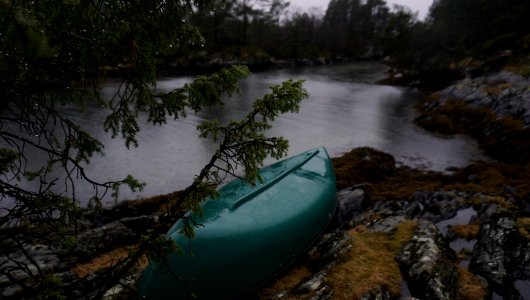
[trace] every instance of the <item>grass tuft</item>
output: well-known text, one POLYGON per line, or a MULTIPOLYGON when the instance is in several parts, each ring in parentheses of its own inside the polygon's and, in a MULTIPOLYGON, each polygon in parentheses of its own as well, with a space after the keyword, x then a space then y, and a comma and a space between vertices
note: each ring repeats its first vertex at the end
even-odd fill
POLYGON ((463 238, 467 240, 471 240, 476 238, 479 232, 480 227, 480 223, 472 223, 474 224, 460 225, 453 225, 449 227, 449 231, 450 231, 456 235, 456 237, 463 238))
MULTIPOLYGON (((259 299, 269 299, 273 298, 275 294, 284 291, 291 291, 304 280, 308 278, 312 275, 307 266, 303 264, 300 264, 289 270, 289 272, 283 276, 280 277, 259 292, 259 299)), ((300 298, 293 295, 289 295, 283 300, 298 299, 300 298)))
POLYGON ((362 225, 351 230, 350 233, 353 239, 353 246, 343 261, 331 270, 327 278, 327 283, 334 288, 334 299, 357 299, 379 287, 384 287, 388 289, 392 298, 396 298, 400 296, 402 279, 398 264, 395 260, 395 256, 405 243, 409 241, 412 237, 417 224, 412 221, 405 221, 396 228, 395 232, 389 233, 384 233, 370 232, 367 228, 362 225))
POLYGON ((517 223, 518 230, 520 235, 528 240, 530 240, 530 218, 526 217, 527 218, 518 218, 517 223))
MULTIPOLYGON (((133 249, 130 247, 123 247, 114 249, 108 252, 93 258, 90 262, 79 264, 72 267, 72 272, 78 276, 79 278, 83 278, 89 275, 114 266, 130 256, 130 254, 133 249)), ((147 265, 148 262, 146 258, 140 260, 137 266, 138 270, 144 269, 147 265)))
POLYGON ((486 299, 488 295, 488 290, 486 284, 479 278, 473 274, 466 268, 458 266, 457 269, 459 275, 458 286, 458 300, 475 300, 486 299))

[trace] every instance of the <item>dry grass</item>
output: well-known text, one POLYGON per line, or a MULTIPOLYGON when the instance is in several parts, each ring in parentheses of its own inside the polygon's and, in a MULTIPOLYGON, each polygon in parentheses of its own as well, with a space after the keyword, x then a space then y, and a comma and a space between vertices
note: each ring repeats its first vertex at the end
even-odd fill
POLYGON ((517 207, 515 205, 507 201, 506 198, 499 196, 483 196, 479 197, 475 197, 470 199, 471 204, 475 206, 479 206, 482 204, 494 204, 502 208, 509 210, 513 210, 517 207))
POLYGON ((530 240, 530 218, 519 218, 517 221, 517 225, 519 233, 521 236, 529 240, 530 240))
MULTIPOLYGON (((269 299, 279 292, 292 290, 304 280, 312 275, 306 265, 300 264, 288 271, 285 275, 278 278, 271 284, 259 292, 259 299, 269 299)), ((286 300, 295 299, 301 299, 293 295, 290 295, 286 298, 281 298, 286 300)))
POLYGON ((393 298, 400 296, 402 279, 398 265, 395 259, 396 254, 406 242, 410 240, 417 225, 414 221, 406 221, 399 226, 395 232, 391 233, 376 233, 368 231, 364 226, 360 226, 351 231, 353 242, 353 246, 344 260, 338 265, 332 269, 327 278, 327 283, 331 285, 334 289, 334 299, 356 299, 378 287, 382 286, 387 288, 393 298))
POLYGON ((475 239, 479 233, 480 225, 479 223, 472 223, 474 224, 460 225, 453 225, 449 227, 449 231, 453 232, 457 237, 462 238, 469 240, 475 239))
MULTIPOLYGON (((121 248, 114 249, 106 253, 94 258, 89 262, 81 264, 78 264, 72 267, 72 272, 76 274, 80 279, 88 275, 113 266, 123 260, 127 258, 133 249, 129 247, 123 247, 121 248)), ((139 261, 137 268, 140 269, 144 269, 148 265, 148 260, 144 258, 139 261)))
POLYGON ((460 267, 458 265, 457 270, 459 275, 458 286, 458 296, 457 294, 459 300, 475 300, 486 299, 488 294, 487 286, 485 285, 483 281, 473 274, 466 268, 460 267))

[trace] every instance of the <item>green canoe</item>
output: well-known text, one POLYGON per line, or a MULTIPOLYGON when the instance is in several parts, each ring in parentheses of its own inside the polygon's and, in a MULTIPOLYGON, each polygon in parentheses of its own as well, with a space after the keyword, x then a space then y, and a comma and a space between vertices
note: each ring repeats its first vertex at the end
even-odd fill
POLYGON ((169 265, 151 263, 142 276, 139 287, 140 297, 150 299, 184 299, 191 298, 190 291, 194 293, 198 299, 231 299, 240 297, 277 273, 305 250, 321 234, 332 218, 336 208, 336 195, 335 176, 329 156, 324 148, 317 148, 260 169, 260 174, 264 180, 262 184, 251 185, 240 180, 236 180, 219 189, 219 198, 207 200, 203 206, 203 218, 197 217, 201 226, 196 229, 196 237, 190 241, 178 233, 182 222, 178 222, 166 233, 184 249, 185 254, 176 253, 169 256, 169 265), (173 275, 168 272, 167 267, 171 268, 173 275), (189 249, 194 255, 189 255, 189 249), (185 280, 178 280, 176 276, 185 280))

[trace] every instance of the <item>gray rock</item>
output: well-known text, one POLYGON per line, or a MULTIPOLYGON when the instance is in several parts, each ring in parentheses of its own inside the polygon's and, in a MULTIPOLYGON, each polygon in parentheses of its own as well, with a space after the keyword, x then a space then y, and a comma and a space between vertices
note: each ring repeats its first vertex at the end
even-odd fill
POLYGON ((479 232, 478 241, 474 248, 472 258, 470 264, 470 269, 484 277, 496 293, 507 299, 523 299, 520 293, 515 286, 516 279, 527 279, 530 275, 530 242, 519 235, 515 221, 509 214, 499 209, 496 214, 492 209, 493 205, 490 205, 482 212, 488 216, 482 216, 483 222, 479 232))
POLYGON ((396 216, 393 216, 378 220, 367 225, 370 231, 375 232, 387 233, 392 231, 396 229, 398 225, 405 221, 407 219, 406 218, 400 215, 396 216))
POLYGON ((450 100, 457 100, 462 101, 474 108, 489 108, 498 115, 502 117, 510 116, 518 119, 523 120, 525 128, 530 128, 530 91, 528 88, 530 85, 530 79, 525 78, 517 74, 505 71, 494 73, 485 76, 471 79, 467 78, 438 92, 439 100, 431 103, 426 108, 431 111, 450 100), (492 91, 491 87, 497 88, 492 91))
POLYGON ((524 88, 528 87, 529 83, 529 80, 518 74, 512 72, 504 71, 503 71, 491 74, 486 77, 485 78, 485 84, 494 84, 502 82, 505 82, 510 84, 518 88, 524 88))
POLYGON ((310 268, 314 270, 319 270, 326 271, 333 267, 337 262, 352 246, 352 240, 349 234, 340 231, 338 232, 325 234, 320 239, 309 251, 309 255, 316 258, 309 263, 310 268))
POLYGON ((454 217, 459 209, 463 208, 467 205, 465 199, 455 192, 451 191, 418 191, 413 194, 413 201, 418 203, 423 206, 422 214, 418 215, 418 218, 435 222, 454 217))
POLYGON ((342 226, 350 221, 354 217, 360 214, 366 206, 368 198, 365 192, 360 189, 356 189, 352 187, 352 188, 343 189, 337 193, 339 225, 342 226))
POLYGON ((324 272, 319 272, 311 277, 306 281, 301 284, 296 288, 296 292, 300 294, 305 294, 314 293, 324 287, 325 283, 325 279, 326 273, 324 272))
POLYGON ((422 299, 454 299, 456 295, 457 272, 453 262, 455 256, 454 252, 450 249, 435 225, 433 223, 421 220, 412 240, 401 249, 396 259, 400 266, 401 271, 409 286, 412 296, 422 299))
POLYGON ((143 216, 133 217, 128 217, 120 219, 119 222, 121 223, 136 233, 144 233, 152 229, 158 221, 158 216, 150 215, 141 215, 143 216))
POLYGON ((135 242, 137 235, 128 227, 119 221, 115 221, 88 231, 82 233, 78 236, 74 251, 79 257, 81 259, 88 260, 96 255, 106 251, 109 249, 113 249, 122 246, 131 244, 135 242))
POLYGON ((326 285, 325 285, 317 291, 316 292, 310 299, 311 300, 326 300, 333 299, 334 291, 330 286, 326 285))
MULTIPOLYGON (((20 250, 7 256, 0 257, 0 264, 1 270, 7 272, 12 269, 9 273, 17 280, 24 280, 29 279, 32 275, 36 275, 40 272, 47 273, 58 269, 62 266, 57 251, 47 245, 39 244, 33 245, 23 245, 25 251, 31 258, 31 260, 20 250), (25 266, 25 268, 21 268, 20 266, 25 266)), ((0 285, 9 284, 10 280, 5 274, 0 277, 0 285)))
POLYGON ((412 219, 417 218, 425 212, 425 208, 423 204, 419 202, 415 201, 411 201, 404 209, 402 213, 412 219))

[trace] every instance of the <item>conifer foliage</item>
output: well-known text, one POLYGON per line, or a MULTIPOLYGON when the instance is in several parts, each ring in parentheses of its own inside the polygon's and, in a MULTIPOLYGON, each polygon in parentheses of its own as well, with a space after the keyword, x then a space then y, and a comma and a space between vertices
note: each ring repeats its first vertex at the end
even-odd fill
MULTIPOLYGON (((140 129, 138 117, 146 114, 150 123, 162 125, 169 120, 186 117, 187 113, 200 111, 204 108, 222 104, 223 96, 238 93, 237 82, 248 75, 247 67, 232 66, 211 75, 200 76, 190 83, 164 94, 156 90, 157 54, 171 49, 202 45, 204 40, 195 27, 188 24, 189 15, 198 9, 207 9, 214 1, 179 1, 157 0, 128 1, 86 0, 0 0, 0 136, 0 277, 21 289, 25 297, 69 297, 85 289, 83 296, 97 298, 122 277, 147 253, 163 254, 175 248, 156 231, 146 236, 131 253, 106 271, 97 273, 92 285, 81 280, 66 284, 40 268, 39 263, 26 248, 21 233, 39 232, 42 244, 63 254, 76 243, 80 207, 75 190, 75 181, 81 179, 93 185, 92 207, 100 207, 103 197, 113 195, 124 185, 133 190, 141 190, 144 184, 129 176, 114 181, 98 182, 84 173, 84 166, 103 153, 104 145, 82 129, 62 113, 61 107, 97 105, 109 112, 103 127, 114 137, 121 136, 128 147, 139 145, 136 136, 140 129), (109 99, 102 98, 100 91, 102 78, 110 72, 122 80, 120 89, 109 99), (36 168, 28 154, 39 152, 43 158, 36 168), (53 238, 45 238, 53 231, 53 238)), ((297 111, 301 100, 308 97, 300 82, 287 81, 271 89, 271 93, 255 102, 254 109, 245 119, 224 125, 212 120, 200 126, 198 133, 205 138, 212 138, 220 144, 219 149, 191 185, 178 199, 168 199, 167 210, 168 222, 174 222, 190 209, 199 211, 201 202, 207 196, 215 195, 216 186, 228 175, 241 176, 252 183, 258 179, 257 169, 267 156, 280 157, 286 154, 288 145, 285 139, 265 137, 264 132, 279 114, 297 111), (236 174, 236 167, 244 167, 245 175, 236 174)), ((186 233, 193 236, 193 223, 186 233)))

